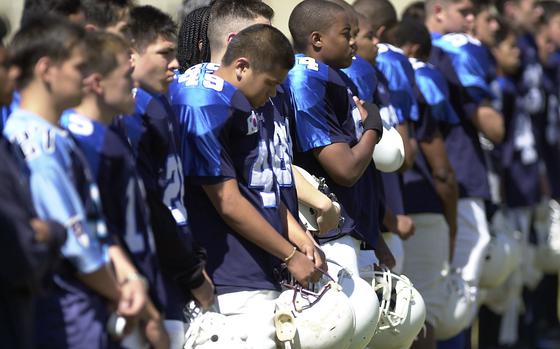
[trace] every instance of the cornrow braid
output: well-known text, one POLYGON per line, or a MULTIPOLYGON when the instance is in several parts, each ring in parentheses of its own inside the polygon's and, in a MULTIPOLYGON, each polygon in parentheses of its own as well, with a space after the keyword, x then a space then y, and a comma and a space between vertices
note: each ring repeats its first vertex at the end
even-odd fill
POLYGON ((179 32, 177 56, 180 67, 180 71, 183 72, 192 66, 201 63, 210 61, 210 47, 207 35, 210 12, 210 6, 204 6, 192 11, 184 17, 179 32), (199 42, 202 45, 199 47, 199 42))

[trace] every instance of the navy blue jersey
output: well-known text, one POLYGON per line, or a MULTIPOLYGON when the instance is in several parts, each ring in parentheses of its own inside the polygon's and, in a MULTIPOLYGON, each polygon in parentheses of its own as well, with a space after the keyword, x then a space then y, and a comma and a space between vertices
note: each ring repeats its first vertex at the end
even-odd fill
POLYGON ((316 176, 324 177, 330 189, 337 197, 341 203, 344 222, 340 233, 353 235, 357 238, 374 247, 379 231, 379 223, 373 198, 377 196, 374 182, 375 170, 372 163, 353 187, 345 187, 338 184, 330 178, 313 154, 311 150, 340 142, 346 143, 351 147, 357 144, 362 135, 363 130, 360 114, 352 99, 352 93, 339 74, 343 74, 314 59, 297 54, 295 67, 289 71, 286 83, 292 95, 295 111, 292 125, 294 132, 293 140, 296 145, 294 157, 296 163, 316 176))
MULTIPOLYGON (((455 171, 459 187, 459 194, 461 198, 475 198, 490 199, 490 192, 484 155, 479 141, 478 132, 472 123, 471 118, 475 115, 478 106, 476 102, 465 89, 457 75, 452 61, 446 53, 437 46, 432 46, 429 62, 439 70, 445 78, 448 86, 451 104, 460 120, 460 124, 454 125, 450 124, 441 127, 442 134, 445 140, 450 161, 455 171)), ((436 33, 432 33, 433 41, 441 36, 436 33)))
POLYGON ((149 220, 149 210, 146 204, 146 196, 142 181, 139 177, 135 166, 135 162, 130 149, 123 139, 106 125, 79 114, 72 110, 67 110, 61 118, 60 124, 71 132, 77 144, 84 154, 89 164, 100 191, 100 196, 109 232, 114 236, 118 237, 136 267, 148 280, 151 299, 158 306, 165 303, 165 295, 163 291, 162 278, 157 259, 155 243, 149 220))
POLYGON ((352 64, 347 68, 341 70, 350 78, 357 88, 358 96, 363 101, 372 103, 377 83, 376 73, 374 68, 370 63, 359 56, 355 55, 352 60, 352 64))
POLYGON ((477 103, 485 99, 489 100, 493 98, 489 84, 492 78, 492 61, 488 51, 481 42, 468 34, 460 33, 447 34, 433 41, 434 45, 444 50, 450 56, 456 72, 462 84, 477 103))
POLYGON ((262 113, 266 123, 275 123, 266 127, 269 129, 274 129, 274 166, 278 169, 275 174, 280 188, 280 195, 283 203, 296 220, 299 219, 297 193, 292 173, 293 151, 293 145, 290 133, 290 117, 293 116, 293 107, 289 93, 281 86, 279 86, 275 97, 271 98, 268 103, 255 112, 262 113))
POLYGON ((166 319, 181 319, 181 306, 176 305, 186 303, 190 289, 200 286, 204 279, 201 273, 204 266, 193 239, 184 202, 185 198, 185 185, 178 134, 179 130, 177 119, 169 103, 169 96, 152 94, 142 89, 137 89, 135 95, 135 111, 133 115, 118 117, 114 125, 128 140, 136 159, 136 166, 145 186, 151 215, 151 220, 160 264, 164 273, 165 290, 167 294, 166 319))
POLYGON ((524 105, 523 100, 517 98, 517 89, 513 79, 506 77, 498 77, 491 85, 495 96, 494 107, 503 113, 505 126, 505 135, 504 140, 498 148, 500 156, 500 170, 503 182, 504 202, 509 207, 527 207, 538 203, 540 196, 540 185, 539 164, 532 120, 524 105))
POLYGON ((416 100, 414 72, 407 58, 401 49, 388 44, 378 44, 378 54, 376 60, 376 65, 386 78, 389 84, 388 86, 390 91, 391 103, 395 109, 400 123, 402 123, 406 120, 412 120, 414 121, 418 119, 418 108, 416 100))
POLYGON ((283 147, 274 143, 282 141, 282 137, 275 137, 275 124, 261 112, 252 110, 250 103, 239 90, 213 73, 208 64, 202 64, 189 68, 179 79, 180 86, 172 96, 173 109, 179 118, 183 168, 187 177, 187 205, 195 238, 208 252, 207 269, 214 281, 218 294, 246 290, 276 290, 280 288, 274 277, 274 271, 281 261, 239 235, 223 220, 204 192, 202 186, 217 184, 236 178, 241 193, 279 234, 286 236, 281 210, 278 178, 284 178, 285 170, 277 160, 275 152, 283 147))
POLYGON ((107 250, 111 240, 102 216, 98 189, 92 177, 86 160, 66 131, 62 130, 36 115, 22 109, 18 109, 10 115, 4 129, 4 134, 11 140, 16 142, 21 148, 30 171, 30 185, 34 206, 40 218, 60 221, 67 229, 67 239, 61 250, 65 260, 52 279, 53 283, 51 292, 41 296, 37 303, 37 312, 36 341, 38 347, 75 348, 105 348, 109 344, 105 329, 105 323, 108 315, 105 300, 80 282, 76 276, 76 272, 91 273, 109 262, 107 250))
MULTIPOLYGON (((391 120, 398 123, 395 111, 390 103, 386 81, 378 79, 378 74, 382 75, 380 71, 372 66, 370 63, 358 56, 354 56, 351 67, 341 70, 352 82, 358 92, 359 98, 367 102, 374 103, 378 106, 383 120, 387 127, 391 124, 391 120), (380 102, 380 98, 386 97, 380 102)), ((378 227, 383 220, 384 210, 384 200, 383 185, 381 175, 376 168, 372 177, 374 184, 374 194, 370 199, 374 214, 378 216, 378 227)), ((371 166, 375 167, 374 162, 371 166)))
MULTIPOLYGON (((435 134, 439 127, 439 123, 446 124, 459 124, 459 119, 449 101, 449 90, 444 76, 434 67, 430 64, 411 58, 411 63, 415 71, 416 85, 420 93, 418 99, 420 112, 420 119, 415 125, 415 137, 420 142, 430 140, 435 134)), ((416 156, 414 165, 412 169, 404 173, 404 186, 405 208, 407 213, 443 213, 441 201, 435 190, 431 169, 420 147, 416 156)))

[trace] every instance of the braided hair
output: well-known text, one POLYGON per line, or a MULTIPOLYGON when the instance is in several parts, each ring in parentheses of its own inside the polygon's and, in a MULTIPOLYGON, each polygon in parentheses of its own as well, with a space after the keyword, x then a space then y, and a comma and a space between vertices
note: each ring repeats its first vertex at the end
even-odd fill
POLYGON ((210 6, 205 6, 194 10, 184 17, 179 32, 177 54, 178 61, 180 66, 180 71, 183 72, 192 66, 201 63, 210 61, 210 46, 207 34, 210 12, 210 6))

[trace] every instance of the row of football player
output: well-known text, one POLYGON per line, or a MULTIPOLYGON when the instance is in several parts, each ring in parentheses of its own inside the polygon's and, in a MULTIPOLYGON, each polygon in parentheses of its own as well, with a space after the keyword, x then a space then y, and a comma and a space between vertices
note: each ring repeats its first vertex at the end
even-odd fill
MULTIPOLYGON (((260 125, 266 118, 259 117, 258 113, 250 115, 245 121, 244 119, 247 135, 252 135, 257 133, 257 129, 260 125)), ((281 152, 287 150, 283 149, 282 143, 290 143, 288 142, 279 142, 280 144, 271 143, 273 144, 269 148, 268 152, 272 154, 268 154, 270 158, 275 157, 281 159, 280 163, 285 162, 286 158, 282 155, 285 155, 281 152)), ((197 80, 199 79, 193 79, 193 76, 196 76, 197 70, 199 75, 200 73, 200 67, 196 70, 190 70, 190 77, 188 72, 183 78, 178 80, 179 84, 191 85, 195 85, 192 80, 197 80)), ((320 67, 316 62, 311 59, 307 59, 304 57, 298 57, 298 64, 303 65, 307 68, 306 69, 314 70, 316 64, 318 72, 320 67)), ((212 88, 217 89, 219 85, 219 80, 213 78, 209 75, 208 79, 204 78, 200 80, 204 84, 206 88, 212 88)), ((271 165, 268 169, 273 168, 274 175, 279 178, 278 182, 282 185, 286 186, 286 183, 279 182, 287 179, 285 178, 291 178, 291 176, 287 177, 285 176, 285 172, 280 171, 285 169, 285 167, 278 170, 277 165, 276 168, 271 165)), ((271 136, 275 137, 276 136, 281 137, 282 132, 278 132, 276 129, 276 124, 274 131, 270 132, 269 137, 271 136)), ((259 194, 263 200, 263 204, 270 201, 265 200, 271 200, 270 195, 263 195, 259 194)), ((77 134, 80 134, 80 129, 83 133, 84 126, 78 122, 78 126, 75 128, 78 130, 77 134)), ((370 127, 375 128, 375 127, 379 128, 379 125, 373 124, 370 121, 369 125, 370 127)), ((176 217, 180 217, 179 212, 180 214, 180 208, 178 211, 174 211, 176 217)), ((265 170, 268 168, 260 168, 261 172, 265 172, 264 177, 267 177, 265 170)), ((257 185, 262 184, 263 187, 266 188, 268 183, 257 183, 257 185)), ((294 257, 295 249, 292 253, 288 254, 286 258, 291 256, 294 257)), ((196 105, 196 103, 184 103, 189 106, 196 105)), ((257 97, 255 96, 251 96, 251 91, 247 92, 248 97, 257 97)), ((368 158, 368 162, 371 162, 371 152, 368 158)), ((364 122, 364 126, 366 126, 366 130, 370 128, 367 128, 368 124, 364 122)), ((353 231, 353 233, 359 235, 359 231, 353 231)), ((263 174, 257 173, 257 177, 263 174)), ((259 177, 259 180, 263 180, 263 177, 259 177)), ((288 134, 285 130, 283 134, 288 134)), ((344 204, 345 199, 341 199, 344 204)), ((255 102, 254 104, 259 104, 259 102, 255 102)), ((317 23, 313 23, 313 25, 317 25, 317 23)), ((207 153, 204 157, 208 157, 207 153)), ((262 161, 262 159, 258 159, 256 160, 262 161)), ((352 206, 350 205, 342 205, 345 206, 352 206)), ((365 263, 369 265, 372 263, 365 263)), ((335 62, 334 66, 337 67, 335 62)), ((323 60, 327 60, 324 57, 323 60)), ((265 142, 265 148, 267 145, 265 142)), ((345 220, 346 224, 347 222, 346 218, 345 220)), ((337 252, 335 255, 339 255, 337 252)), ((313 4, 316 6, 318 4, 313 4)), ((87 127, 84 128, 87 130, 87 127)), ((265 181, 267 178, 264 178, 265 181)), ((265 153, 267 152, 265 149, 265 153)), ((288 258, 289 260, 292 258, 288 258)), ((205 74, 202 75, 206 76, 205 74)), ((333 185, 330 186, 334 187, 333 185)), ((297 115, 296 118, 297 121, 297 115)), ((336 188, 333 189, 336 190, 336 188)), ((270 191, 267 192, 270 193, 270 191)), ((352 219, 352 217, 349 218, 352 219)))

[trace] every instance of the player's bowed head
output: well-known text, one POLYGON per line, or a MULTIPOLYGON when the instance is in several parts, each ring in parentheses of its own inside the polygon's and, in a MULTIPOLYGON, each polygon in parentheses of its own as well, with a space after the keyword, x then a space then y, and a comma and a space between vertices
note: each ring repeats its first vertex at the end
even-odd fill
POLYGON ((288 72, 294 65, 294 54, 289 41, 278 29, 266 24, 257 24, 240 31, 231 41, 223 57, 221 68, 217 70, 215 74, 232 84, 242 92, 254 108, 264 105, 269 98, 275 96, 277 86, 283 82, 288 72))

